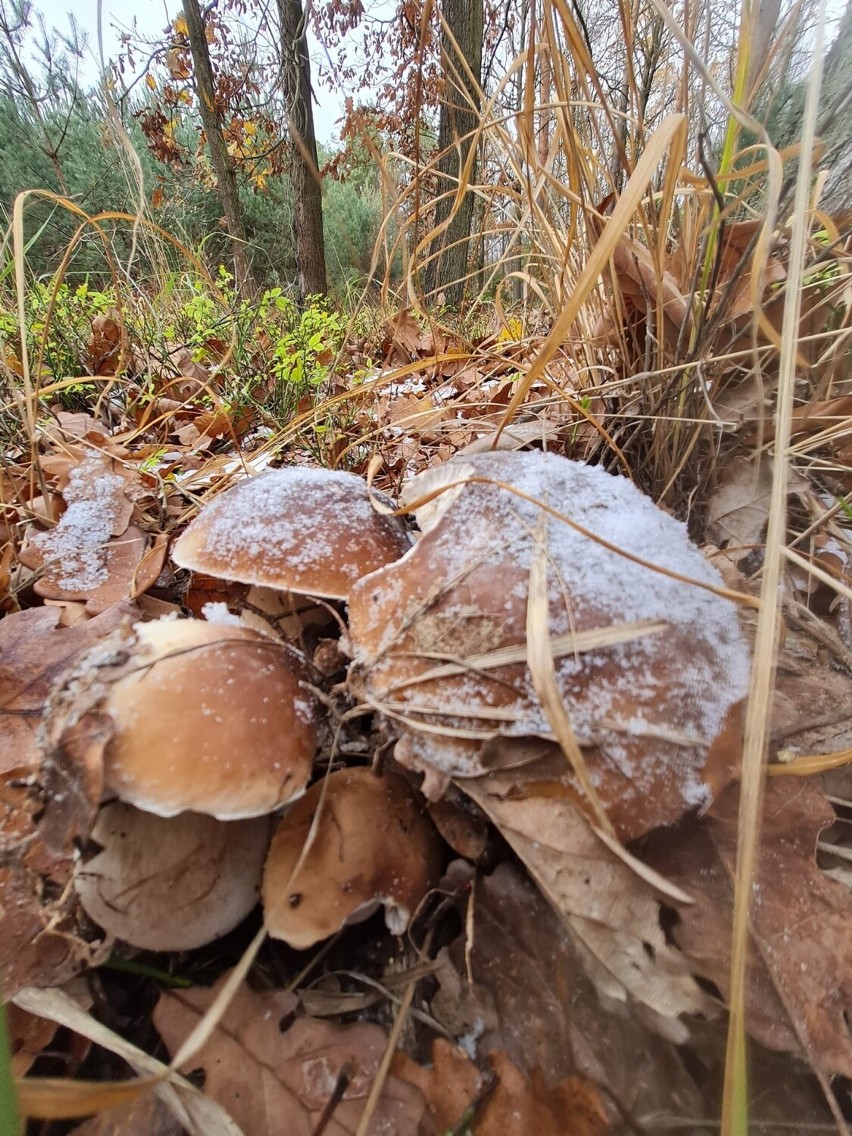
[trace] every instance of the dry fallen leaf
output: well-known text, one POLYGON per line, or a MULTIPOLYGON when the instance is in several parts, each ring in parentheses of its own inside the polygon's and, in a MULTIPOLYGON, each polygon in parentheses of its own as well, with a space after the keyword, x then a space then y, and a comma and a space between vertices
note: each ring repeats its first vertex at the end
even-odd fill
MULTIPOLYGON (((834 821, 834 813, 820 789, 807 779, 779 777, 766 782, 759 864, 755 880, 752 916, 754 964, 751 968, 746 1020, 750 1032, 768 1048, 795 1051, 825 1073, 852 1076, 852 1040, 848 1029, 852 1011, 852 897, 847 889, 818 870, 813 856, 818 832, 834 821)), ((736 844, 738 793, 733 787, 721 797, 708 817, 676 832, 655 834, 641 854, 658 869, 690 889, 697 903, 683 910, 672 934, 697 973, 713 981, 725 995, 728 988, 732 886, 736 844)))
POLYGON ((183 1136, 185 1130, 162 1100, 150 1092, 128 1103, 110 1109, 74 1128, 69 1136, 183 1136))
MULTIPOLYGON (((255 993, 243 986, 230 1004, 209 1042, 192 1061, 192 1068, 202 1067, 206 1075, 204 1092, 227 1110, 248 1136, 311 1136, 336 1087, 340 1075, 350 1069, 351 1079, 324 1132, 326 1136, 353 1136, 387 1043, 384 1031, 369 1023, 341 1026, 308 1018, 298 1018, 282 1032, 281 1022, 290 1017, 297 1004, 296 996, 282 991, 255 993)), ((224 979, 213 988, 163 994, 154 1012, 154 1022, 170 1052, 176 1052, 213 1000, 224 979)), ((391 1077, 386 1083, 368 1131, 373 1136, 413 1136, 426 1109, 421 1095, 414 1087, 391 1077)))
POLYGON ((58 676, 68 668, 75 655, 93 647, 118 628, 125 619, 130 620, 136 613, 131 604, 116 605, 93 619, 65 628, 61 626, 62 615, 59 609, 52 607, 33 608, 23 612, 9 614, 0 623, 0 774, 9 769, 36 769, 40 763, 41 755, 36 736, 48 695, 58 676))
POLYGON ((393 1068, 396 1075, 417 1086, 428 1101, 436 1133, 470 1130, 481 1136, 578 1136, 602 1136, 608 1129, 607 1118, 596 1089, 578 1078, 569 1078, 549 1089, 536 1071, 527 1078, 503 1052, 491 1054, 488 1073, 482 1074, 460 1048, 438 1038, 433 1045, 431 1068, 423 1068, 402 1052, 395 1054, 393 1068))
POLYGON ((57 1033, 58 1027, 55 1023, 29 1013, 13 1004, 6 1006, 6 1027, 8 1032, 10 1055, 10 1069, 13 1075, 19 1077, 25 1075, 37 1059, 42 1050, 46 1049, 57 1033))
POLYGON ((90 454, 70 469, 62 494, 67 507, 54 527, 44 532, 29 528, 26 544, 19 554, 20 564, 40 573, 34 585, 35 593, 48 599, 85 601, 88 613, 99 614, 115 604, 141 594, 154 583, 163 565, 166 549, 166 538, 158 538, 152 545, 146 532, 129 522, 134 511, 133 474, 119 467, 104 453, 90 454))
POLYGON ((759 457, 757 463, 745 455, 737 455, 728 462, 722 471, 708 503, 707 539, 721 547, 733 547, 737 559, 762 547, 768 514, 772 477, 772 462, 768 457, 759 457))
POLYGON ((7 997, 24 985, 60 985, 83 967, 101 962, 108 952, 108 942, 91 944, 78 926, 79 910, 69 882, 79 844, 87 838, 97 810, 103 786, 102 769, 103 751, 112 727, 102 716, 92 714, 83 725, 75 723, 61 730, 50 740, 43 770, 36 781, 25 768, 15 778, 13 770, 0 781, 0 909, 4 913, 0 926, 0 963, 7 997))
POLYGON ((389 365, 403 365, 418 357, 422 344, 420 326, 409 308, 402 309, 387 321, 383 329, 387 340, 384 346, 385 362, 389 365))
MULTIPOLYGON (((133 1070, 148 1079, 158 1078, 153 1092, 164 1101, 190 1136, 255 1136, 250 1132, 243 1132, 216 1102, 182 1077, 96 1020, 64 990, 44 990, 28 988, 19 991, 14 1000, 15 1004, 31 1013, 48 1019, 71 1030, 124 1059, 133 1070)), ((104 1109, 115 1103, 114 1089, 122 1089, 121 1085, 106 1083, 103 1087, 104 1109)), ((73 1099, 74 1083, 60 1081, 57 1087, 64 1090, 65 1096, 73 1099)), ((37 1101, 39 1095, 38 1079, 23 1082, 37 1101)), ((91 1083, 81 1086, 81 1096, 92 1097, 91 1083)), ((148 1091, 140 1084, 140 1095, 148 1091)))
MULTIPOLYGON (((467 889, 466 931, 449 947, 438 953, 436 975, 440 987, 430 1001, 430 1012, 453 1036, 472 1038, 477 1057, 502 1050, 523 1073, 538 1069, 550 1086, 576 1073, 571 1034, 572 1006, 577 993, 578 959, 561 921, 518 866, 503 863, 489 876, 476 876, 467 889)), ((459 861, 450 866, 455 876, 461 866, 459 861)))
POLYGON ((579 962, 578 953, 559 916, 518 866, 502 863, 490 876, 476 877, 465 934, 438 955, 436 977, 441 987, 430 1001, 430 1012, 453 1036, 466 1037, 479 1057, 502 1049, 522 1073, 538 1068, 548 1088, 569 1077, 579 1075, 603 1087, 643 1130, 650 1131, 661 1116, 699 1119, 706 1113, 695 1083, 686 1071, 679 1048, 653 1031, 644 1020, 644 1009, 634 1002, 616 1003, 600 997, 579 962))
MULTIPOLYGON (((693 979, 686 958, 668 945, 660 921, 661 888, 644 879, 598 835, 577 805, 566 796, 512 796, 514 776, 505 774, 457 782, 498 827, 571 932, 589 974, 601 993, 622 1001, 628 994, 666 1020, 676 1018, 682 1013, 710 1012, 711 1004, 693 979)), ((665 1028, 684 1040, 685 1030, 669 1021, 665 1028)), ((686 898, 683 893, 669 894, 669 902, 686 898)))

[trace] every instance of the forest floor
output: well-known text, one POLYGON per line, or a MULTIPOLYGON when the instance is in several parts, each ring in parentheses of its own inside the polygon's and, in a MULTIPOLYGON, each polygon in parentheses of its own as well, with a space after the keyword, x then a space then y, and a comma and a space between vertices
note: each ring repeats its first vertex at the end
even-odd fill
MULTIPOLYGON (((559 349, 515 413, 519 379, 550 329, 532 318, 497 321, 475 340, 403 311, 343 349, 346 357, 276 430, 267 415, 211 397, 216 369, 185 354, 142 399, 111 381, 125 344, 111 315, 91 320, 90 373, 103 379, 95 394, 42 400, 30 428, 9 444, 0 480, 0 943, 14 1090, 29 1132, 43 1136, 380 1136, 539 1136, 718 1131, 725 1070, 738 847, 739 763, 760 603, 775 457, 763 393, 749 377, 711 389, 723 440, 690 448, 673 494, 644 477, 659 439, 642 416, 642 376, 596 387, 580 383, 571 352, 559 349), (268 725, 276 747, 307 730, 308 762, 265 806, 236 804, 248 757, 268 747, 268 725), (169 799, 143 814, 123 756, 134 733, 143 740, 142 767, 152 766, 174 734, 193 753, 186 803, 176 803, 177 756, 158 774, 169 799), (169 640, 175 621, 203 625, 226 644, 223 678, 200 645, 169 640), (268 679, 276 708, 288 683, 302 693, 272 724, 248 703, 268 679), (203 792, 233 762, 240 781, 210 806, 203 792), (166 620, 165 647, 154 659, 139 628, 166 620), (358 487, 351 503, 340 479, 322 483, 306 470, 344 469, 358 487), (344 582, 305 582, 317 561, 343 569, 344 582), (274 825, 273 850, 296 840, 283 867, 262 869, 274 825), (134 692, 154 675, 155 700, 142 708, 134 692), (296 491, 274 488, 279 468, 296 474, 296 491), (367 562, 353 567, 353 546, 368 543, 367 562), (170 670, 202 655, 201 669, 170 670)), ((788 476, 787 505, 797 528, 783 574, 756 860, 751 867, 750 964, 743 999, 748 1042, 748 1131, 761 1135, 845 1131, 852 1118, 852 577, 849 520, 852 390, 842 369, 826 389, 799 391, 791 437, 810 469, 788 476)))

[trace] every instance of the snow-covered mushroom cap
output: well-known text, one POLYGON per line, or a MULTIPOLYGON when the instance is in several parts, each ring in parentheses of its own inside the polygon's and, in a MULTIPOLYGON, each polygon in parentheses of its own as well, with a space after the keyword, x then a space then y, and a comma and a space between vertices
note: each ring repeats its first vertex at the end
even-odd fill
MULTIPOLYGON (((359 581, 350 597, 351 682, 355 693, 404 725, 396 759, 427 774, 424 790, 429 796, 451 777, 480 776, 492 767, 499 738, 553 738, 553 728, 539 701, 525 659, 530 571, 545 542, 549 639, 560 641, 554 666, 559 692, 600 796, 621 836, 628 838, 674 820, 690 807, 705 807, 737 766, 739 707, 746 692, 750 662, 734 604, 707 588, 724 586, 720 576, 688 538, 686 527, 646 499, 629 481, 584 464, 537 452, 466 456, 457 464, 460 476, 478 478, 461 489, 408 555, 359 581), (586 650, 576 636, 647 620, 666 623, 662 630, 586 650), (607 543, 601 543, 542 509, 539 500, 607 543), (515 649, 515 657, 500 665, 493 652, 515 649), (622 555, 618 549, 659 568, 661 572, 622 555), (673 578, 671 572, 698 582, 704 587, 673 578)), ((443 483, 454 478, 452 461, 443 468, 443 483)))
POLYGON ((262 894, 268 933, 302 950, 335 933, 346 924, 364 920, 382 904, 385 908, 385 921, 392 933, 402 934, 427 890, 438 881, 441 862, 441 841, 404 778, 389 772, 380 777, 364 767, 339 770, 315 785, 283 817, 274 835, 264 870, 262 894), (315 836, 297 871, 318 807, 319 814, 315 836))
POLYGON ((398 517, 381 514, 374 508, 366 482, 350 473, 301 467, 271 470, 242 482, 218 496, 204 508, 174 545, 172 556, 177 565, 225 579, 333 599, 346 599, 355 580, 402 556, 412 546, 407 531, 398 517))
POLYGON ((267 814, 302 793, 309 778, 316 744, 316 702, 305 684, 305 671, 294 651, 249 629, 200 621, 167 619, 134 625, 134 639, 126 645, 127 659, 115 668, 102 668, 98 678, 109 686, 102 707, 115 722, 115 732, 105 754, 105 786, 122 799, 148 811, 167 817, 186 810, 207 813, 225 821, 267 814))
POLYGON ((162 818, 117 801, 102 807, 90 837, 101 849, 91 859, 79 861, 75 875, 75 887, 85 912, 109 934, 142 950, 177 951, 194 949, 226 934, 245 918, 258 901, 263 860, 269 844, 270 818, 264 817, 226 823, 201 814, 187 813, 177 818, 162 818))

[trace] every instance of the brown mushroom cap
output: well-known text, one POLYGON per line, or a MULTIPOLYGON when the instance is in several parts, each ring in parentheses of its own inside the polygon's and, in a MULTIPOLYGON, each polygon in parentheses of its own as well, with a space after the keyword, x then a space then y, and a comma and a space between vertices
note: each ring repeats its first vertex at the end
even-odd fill
POLYGON ((100 676, 110 687, 102 707, 115 721, 116 731, 105 752, 105 785, 123 800, 163 817, 187 810, 207 813, 226 821, 269 813, 302 793, 310 776, 316 743, 316 702, 305 686, 305 672, 295 653, 276 642, 247 629, 192 620, 166 619, 134 625, 135 642, 128 645, 129 659, 116 668, 103 668, 100 676))
POLYGON ((79 861, 75 874, 75 887, 85 912, 109 934, 139 948, 157 951, 177 951, 195 949, 231 931, 256 906, 264 857, 269 844, 270 820, 264 817, 226 823, 201 814, 186 813, 177 818, 162 818, 117 801, 103 806, 90 836, 102 849, 88 861, 79 861))
MULTIPOLYGON (((688 807, 705 807, 731 776, 738 759, 737 728, 740 703, 746 693, 750 661, 733 602, 630 560, 543 511, 535 502, 541 499, 617 549, 704 584, 722 586, 721 577, 689 540, 685 526, 655 506, 626 479, 553 455, 531 452, 466 456, 458 464, 459 477, 487 478, 466 485, 407 556, 357 582, 350 597, 351 682, 356 696, 370 702, 403 727, 396 759, 427 774, 427 795, 451 777, 480 776, 502 758, 500 739, 553 738, 553 729, 538 699, 524 656, 530 571, 543 539, 546 543, 549 638, 566 637, 554 667, 559 691, 599 794, 621 836, 627 838, 679 818, 688 807), (572 635, 644 620, 666 621, 663 631, 581 652, 571 649, 572 635), (518 660, 494 667, 488 654, 509 647, 521 651, 518 660)), ((448 482, 455 463, 448 463, 442 481, 448 482)))
POLYGON ((395 935, 404 932, 418 904, 440 876, 441 841, 404 777, 389 773, 379 776, 364 767, 339 770, 315 785, 284 815, 274 835, 264 870, 262 894, 268 932, 298 949, 305 949, 336 932, 347 923, 361 921, 383 904, 387 926, 395 935), (322 798, 316 834, 301 866, 296 870, 322 798))
POLYGON ((343 472, 301 467, 271 470, 239 483, 209 503, 176 542, 171 555, 177 565, 226 579, 344 601, 356 579, 404 555, 412 541, 399 518, 378 513, 374 508, 367 485, 360 477, 343 472))

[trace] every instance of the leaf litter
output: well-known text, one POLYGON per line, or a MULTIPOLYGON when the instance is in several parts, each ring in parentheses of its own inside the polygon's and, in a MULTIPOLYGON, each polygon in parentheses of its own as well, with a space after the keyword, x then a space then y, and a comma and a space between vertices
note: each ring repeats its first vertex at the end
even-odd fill
MULTIPOLYGON (((180 602, 179 576, 164 566, 165 534, 186 511, 185 498, 143 470, 147 457, 81 422, 85 445, 66 442, 44 462, 57 510, 18 487, 13 495, 17 535, 29 528, 29 542, 3 578, 11 608, 0 628, 4 813, 0 816, 3 921, 0 955, 8 964, 6 993, 21 1007, 85 1035, 151 1080, 181 1130, 206 1133, 349 1132, 444 1133, 468 1122, 480 1133, 597 1133, 700 1120, 714 1111, 728 941, 734 789, 723 793, 703 820, 693 810, 709 796, 687 776, 676 782, 664 816, 677 824, 653 831, 626 850, 596 823, 536 677, 525 670, 529 580, 541 511, 501 489, 464 490, 454 509, 460 526, 445 542, 455 559, 404 613, 373 622, 381 642, 367 647, 354 603, 350 629, 360 694, 365 658, 392 650, 403 660, 412 626, 416 661, 403 730, 382 692, 373 718, 351 717, 348 692, 319 671, 313 676, 338 725, 320 745, 319 774, 330 764, 389 755, 396 736, 399 762, 422 764, 449 723, 443 746, 457 759, 481 762, 473 779, 450 769, 451 793, 430 807, 468 857, 425 900, 404 940, 393 940, 374 917, 311 954, 309 963, 337 1021, 312 1018, 298 996, 306 957, 269 943, 224 1011, 215 998, 246 938, 243 931, 173 959, 198 980, 188 991, 161 993, 152 1023, 174 1055, 213 1005, 206 1043, 183 1068, 205 1079, 202 1092, 104 1027, 58 988, 115 952, 124 962, 147 959, 87 920, 68 885, 81 849, 95 832, 103 750, 110 745, 112 723, 63 711, 50 736, 41 720, 65 670, 134 616, 134 596, 154 615, 180 602), (501 719, 490 695, 457 724, 458 691, 476 669, 509 684, 511 712, 501 719), (522 518, 521 534, 477 559, 476 513, 499 501, 498 535, 522 518), (416 976, 416 996, 397 1028, 401 1047, 384 1073, 400 970, 416 976), (499 614, 481 598, 496 574, 522 601, 519 615, 499 614), (350 1021, 354 975, 372 980, 387 996, 361 1000, 360 1021, 350 1021), (452 684, 430 709, 423 689, 439 681, 452 684), (494 645, 496 623, 509 625, 511 647, 494 645), (506 570, 508 548, 525 550, 519 569, 506 570), (124 540, 134 551, 122 562, 114 549, 124 540)), ((815 783, 779 777, 769 787, 754 929, 758 957, 748 1017, 759 1045, 799 1056, 793 1101, 812 1120, 818 1109, 805 1066, 849 1076, 848 890, 813 861, 817 832, 838 814, 815 783)), ((660 513, 636 545, 624 525, 640 498, 625 498, 625 515, 607 517, 604 499, 622 479, 577 470, 578 483, 547 505, 565 513, 593 485, 597 503, 580 521, 608 542, 705 586, 681 591, 664 572, 638 588, 625 560, 587 561, 592 543, 548 513, 544 632, 554 673, 570 673, 586 655, 655 656, 656 618, 688 635, 711 618, 735 650, 741 634, 729 600, 711 594, 721 580, 702 558, 668 562, 676 525, 660 513), (552 570, 572 557, 578 573, 594 577, 597 598, 588 618, 576 602, 580 580, 552 570), (625 629, 607 644, 595 641, 604 615, 625 629)), ((741 662, 729 655, 720 667, 731 692, 720 697, 714 670, 701 661, 699 717, 649 722, 650 696, 625 735, 642 737, 648 756, 631 758, 634 776, 659 754, 696 745, 744 690, 741 662)), ((825 668, 824 650, 782 675, 775 756, 792 744, 842 739, 843 709, 827 727, 803 718, 801 688, 830 691, 835 709, 852 690, 843 673, 825 668)), ((110 1120, 86 1122, 80 1133, 134 1132, 171 1124, 143 1093, 144 1079, 110 1120)), ((612 747, 614 704, 596 702, 593 718, 572 703, 568 719, 585 761, 596 760, 604 737, 612 747)), ((437 346, 409 316, 389 331, 389 349, 422 358, 437 346)), ((624 836, 640 836, 661 821, 638 796, 618 820, 624 836)), ((293 636, 310 659, 329 625, 317 629, 290 604, 293 636)), ((489 401, 475 377, 468 441, 484 428, 489 401)), ((221 589, 217 619, 241 621, 244 591, 221 589)), ((441 541, 440 525, 403 558, 414 565, 441 541)), ((442 442, 425 432, 412 453, 425 466, 442 442)), ((474 469, 500 483, 507 469, 496 454, 474 469)), ((541 458, 521 458, 520 492, 541 496, 527 473, 541 458)), ((111 1103, 105 1088, 80 1099, 99 1109, 111 1103)), ((365 594, 391 565, 355 586, 365 594)), ((726 762, 711 795, 735 772, 726 762)), ((754 1066, 778 1069, 769 1051, 754 1066)), ((680 682, 673 668, 657 690, 680 682)), ((395 673, 388 690, 406 698, 395 673)))

